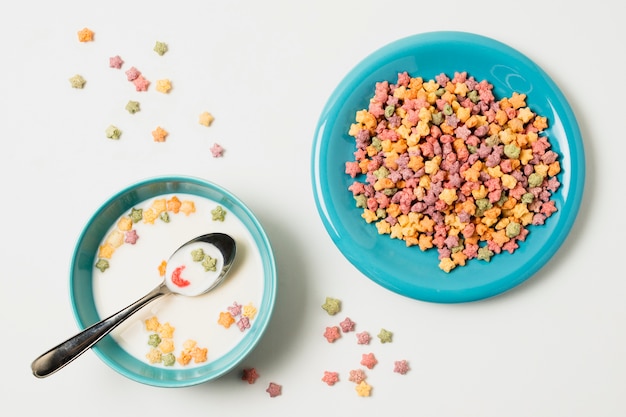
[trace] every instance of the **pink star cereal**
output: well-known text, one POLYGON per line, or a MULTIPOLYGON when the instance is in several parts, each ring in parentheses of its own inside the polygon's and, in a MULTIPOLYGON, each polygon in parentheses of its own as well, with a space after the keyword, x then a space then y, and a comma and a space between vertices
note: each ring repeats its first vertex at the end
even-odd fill
POLYGON ((326 329, 324 333, 324 337, 326 338, 329 343, 332 343, 341 337, 340 333, 339 328, 338 326, 328 326, 330 327, 326 327, 326 329))
POLYGON ((218 143, 214 143, 210 149, 211 153, 214 158, 218 158, 223 156, 224 151, 223 147, 219 144, 218 143))
POLYGON ((363 369, 355 369, 350 371, 349 376, 349 381, 354 382, 358 384, 366 379, 366 375, 363 369))
POLYGON ((394 367, 393 372, 398 373, 402 375, 406 374, 409 370, 408 362, 405 360, 394 361, 394 367))
POLYGON ((526 105, 526 94, 514 93, 509 97, 497 100, 493 93, 493 85, 485 80, 479 81, 465 72, 456 72, 452 78, 443 73, 427 81, 404 72, 398 74, 397 82, 379 81, 367 109, 359 110, 349 130, 355 141, 354 159, 345 163, 345 173, 356 180, 348 187, 365 222, 374 224, 379 234, 404 241, 407 246, 417 246, 423 251, 434 249, 438 252, 439 268, 447 273, 473 259, 488 261, 494 256, 503 252, 513 253, 525 239, 532 226, 539 226, 558 209, 551 197, 561 185, 556 175, 560 173, 559 157, 543 134, 548 119, 535 113, 526 105))
POLYGON ((112 68, 117 69, 121 69, 122 66, 124 62, 120 56, 118 55, 114 56, 109 58, 109 67, 112 68))
POLYGON ((322 381, 326 383, 327 385, 332 386, 339 381, 339 379, 338 372, 330 371, 324 371, 324 374, 322 378, 322 381))
POLYGON ((373 369, 378 362, 378 361, 373 353, 369 353, 365 354, 362 354, 362 358, 360 364, 367 367, 369 369, 373 369))
POLYGON ((268 387, 265 391, 273 398, 279 396, 282 394, 282 386, 276 383, 272 382, 270 382, 268 387))
POLYGON ((128 81, 133 81, 138 78, 141 74, 141 73, 138 69, 133 66, 126 71, 125 72, 128 81))
POLYGON ((248 382, 248 384, 253 384, 255 383, 259 376, 255 368, 247 368, 242 370, 242 377, 241 379, 248 382))
POLYGON ((140 92, 145 91, 147 91, 150 84, 150 82, 146 79, 145 79, 143 75, 140 75, 132 81, 135 86, 136 91, 140 92))
POLYGON ((370 343, 371 338, 370 334, 366 331, 362 331, 364 332, 357 333, 356 336, 357 340, 357 344, 364 344, 366 345, 370 343))
POLYGON ((347 317, 342 321, 340 322, 340 326, 342 331, 345 333, 349 332, 354 330, 355 326, 355 322, 354 322, 348 317, 347 317))

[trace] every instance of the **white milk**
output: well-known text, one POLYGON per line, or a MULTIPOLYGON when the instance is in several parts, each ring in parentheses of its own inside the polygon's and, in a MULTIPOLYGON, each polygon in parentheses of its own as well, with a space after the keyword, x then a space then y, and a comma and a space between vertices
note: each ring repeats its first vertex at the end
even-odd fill
MULTIPOLYGON (((114 330, 111 335, 122 348, 140 360, 148 363, 146 355, 152 347, 148 343, 150 332, 145 329, 145 320, 153 316, 157 317, 160 323, 168 323, 175 328, 174 335, 175 350, 174 354, 178 357, 185 341, 191 339, 197 342, 198 347, 208 349, 207 362, 196 364, 192 361, 187 367, 207 364, 221 357, 234 347, 250 329, 241 331, 235 322, 228 329, 218 323, 220 313, 228 310, 235 302, 243 306, 250 304, 259 310, 263 292, 264 272, 260 253, 250 233, 241 221, 227 209, 224 221, 213 220, 211 212, 220 204, 195 195, 179 194, 168 194, 136 204, 135 208, 149 209, 154 200, 176 196, 180 201, 189 200, 194 202, 196 211, 190 214, 168 212, 170 219, 168 224, 157 218, 153 224, 144 224, 142 220, 132 225, 139 237, 135 244, 125 243, 118 247, 109 260, 109 268, 102 272, 94 267, 93 278, 94 302, 101 317, 109 316, 145 295, 163 281, 158 269, 163 260, 168 261, 171 255, 182 245, 193 238, 207 233, 220 232, 231 235, 237 244, 237 252, 234 263, 225 280, 219 287, 203 295, 192 297, 174 294, 157 299, 140 310, 114 330)), ((111 226, 110 233, 117 229, 117 222, 111 226)), ((255 324, 255 317, 249 321, 252 328, 255 324)), ((173 366, 180 369, 180 363, 173 366)), ((153 366, 164 367, 158 363, 153 366)))

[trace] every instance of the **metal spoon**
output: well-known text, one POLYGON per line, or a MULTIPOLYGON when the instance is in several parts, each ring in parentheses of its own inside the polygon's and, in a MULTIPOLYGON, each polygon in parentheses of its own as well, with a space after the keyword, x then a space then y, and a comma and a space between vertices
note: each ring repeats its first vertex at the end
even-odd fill
POLYGON ((236 251, 236 244, 231 236, 221 233, 212 233, 197 237, 186 243, 174 252, 168 262, 164 281, 146 295, 120 311, 92 325, 38 357, 32 362, 31 367, 34 376, 41 378, 47 377, 64 367, 94 345, 130 316, 152 301, 169 294, 175 293, 190 296, 201 295, 214 289, 223 282, 234 260, 236 251), (215 273, 207 273, 200 276, 194 274, 194 280, 182 279, 179 273, 184 266, 175 267, 183 256, 190 257, 191 250, 201 248, 217 260, 215 273))

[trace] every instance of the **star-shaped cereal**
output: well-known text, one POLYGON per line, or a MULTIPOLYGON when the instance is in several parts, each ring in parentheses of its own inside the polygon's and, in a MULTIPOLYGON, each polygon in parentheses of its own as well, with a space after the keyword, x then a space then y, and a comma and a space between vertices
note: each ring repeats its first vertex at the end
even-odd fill
POLYGON ((125 73, 128 81, 133 81, 138 78, 141 73, 137 68, 133 66, 134 67, 129 68, 125 73))
POLYGON ((79 42, 88 42, 93 41, 94 37, 94 32, 88 28, 86 27, 77 32, 79 42))
POLYGON ((361 381, 360 383, 356 385, 356 391, 359 397, 368 397, 370 396, 372 387, 364 381, 361 381))
POLYGON ((150 83, 148 80, 143 77, 143 75, 140 75, 132 81, 134 83, 136 91, 140 92, 143 91, 147 91, 150 83))
POLYGON ((394 367, 393 371, 396 373, 402 374, 402 375, 406 374, 409 370, 408 362, 405 360, 394 361, 394 367))
POLYGON ((83 89, 86 82, 86 81, 81 75, 77 74, 68 79, 69 80, 72 87, 72 88, 81 89, 83 89))
POLYGON ((355 323, 348 317, 346 317, 341 323, 340 321, 340 326, 343 332, 346 333, 354 330, 355 326, 355 323))
POLYGON ((371 338, 370 334, 366 331, 361 332, 356 334, 358 344, 369 344, 371 339, 371 338))
POLYGON ((200 114, 199 119, 199 123, 202 125, 207 126, 207 127, 211 125, 214 120, 214 116, 210 113, 207 111, 205 111, 200 114))
POLYGON ((196 211, 196 209, 194 201, 190 200, 184 200, 181 205, 180 210, 182 212, 186 215, 188 216, 196 211))
POLYGON ((270 382, 268 387, 266 391, 272 398, 278 396, 282 394, 282 386, 273 382, 270 382))
POLYGON ((326 329, 324 333, 324 337, 326 338, 329 343, 333 343, 336 340, 340 338, 340 334, 339 327, 335 326, 329 326, 331 327, 326 327, 326 329))
POLYGON ((242 380, 244 380, 248 382, 248 384, 254 384, 256 380, 259 376, 255 368, 247 368, 242 370, 242 380))
POLYGON ((168 50, 168 48, 167 44, 163 42, 157 41, 153 49, 155 52, 161 56, 165 54, 168 50))
POLYGON ((392 337, 393 333, 383 328, 382 328, 377 336, 380 339, 381 343, 391 343, 392 341, 392 337))
POLYGON ((130 99, 125 107, 125 108, 130 114, 134 114, 140 111, 140 103, 136 101, 131 100, 130 99))
POLYGON ((117 56, 110 57, 109 60, 109 67, 111 68, 120 69, 122 66, 124 62, 119 55, 115 55, 117 56))
POLYGON ((373 353, 368 353, 366 354, 362 354, 362 358, 360 363, 364 366, 365 366, 369 369, 373 369, 374 367, 378 362, 373 353))
POLYGON ((349 374, 349 381, 354 382, 358 384, 366 379, 366 375, 364 371, 361 369, 354 369, 356 370, 351 370, 349 374))
POLYGON ((161 79, 156 81, 156 89, 158 92, 165 93, 169 93, 172 87, 171 82, 169 79, 161 79))
POLYGON ((322 377, 322 381, 326 383, 327 385, 332 386, 336 383, 337 383, 339 379, 338 374, 337 372, 329 371, 324 371, 324 376, 322 377))
POLYGON ((333 315, 337 314, 340 310, 341 308, 341 304, 340 300, 330 297, 326 297, 325 302, 322 306, 322 307, 329 315, 333 315))
POLYGON ((134 245, 136 243, 139 238, 139 237, 135 229, 131 229, 133 230, 130 230, 125 233, 125 237, 124 242, 127 243, 132 244, 134 245))
POLYGON ((228 312, 220 312, 218 320, 218 324, 219 324, 226 328, 229 328, 235 321, 234 317, 228 312))
POLYGON ((214 158, 218 158, 223 156, 224 151, 223 147, 219 144, 218 143, 214 143, 210 149, 211 153, 214 158))
POLYGON ((165 142, 167 135, 168 137, 168 132, 164 129, 159 126, 153 131, 152 132, 153 140, 156 142, 165 142))
POLYGON ((120 129, 113 125, 109 125, 105 131, 105 133, 107 138, 116 140, 119 139, 122 133, 120 129))

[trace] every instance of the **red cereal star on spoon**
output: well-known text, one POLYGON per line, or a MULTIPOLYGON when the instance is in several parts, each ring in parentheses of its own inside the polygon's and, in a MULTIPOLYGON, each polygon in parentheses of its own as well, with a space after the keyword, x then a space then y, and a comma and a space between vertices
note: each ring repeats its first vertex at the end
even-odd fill
POLYGON ((282 386, 273 382, 270 382, 268 387, 266 391, 272 398, 278 396, 282 394, 282 386))

